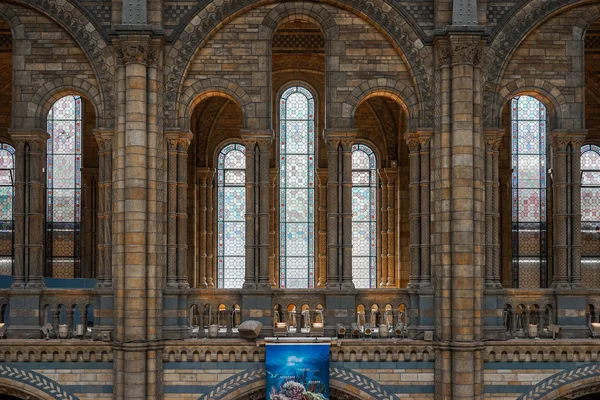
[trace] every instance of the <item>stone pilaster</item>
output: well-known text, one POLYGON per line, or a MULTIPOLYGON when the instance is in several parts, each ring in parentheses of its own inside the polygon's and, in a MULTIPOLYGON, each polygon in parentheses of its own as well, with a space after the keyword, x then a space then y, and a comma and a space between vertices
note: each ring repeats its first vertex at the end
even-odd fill
POLYGON ((570 133, 571 141, 571 151, 570 160, 571 164, 570 168, 571 174, 571 208, 570 212, 571 216, 571 259, 571 278, 570 282, 572 287, 577 288, 583 287, 581 259, 583 244, 581 222, 582 217, 581 212, 581 148, 588 132, 587 130, 574 131, 570 133))
POLYGON ((328 271, 327 288, 336 288, 353 289, 354 285, 352 281, 352 146, 357 133, 355 130, 348 130, 326 129, 323 134, 328 147, 328 196, 327 200, 328 214, 327 232, 328 242, 328 271))
POLYGON ((13 215, 15 227, 14 230, 14 240, 13 244, 14 252, 14 267, 12 288, 24 288, 26 283, 25 266, 27 249, 26 244, 25 226, 26 220, 25 206, 26 178, 26 165, 25 160, 26 142, 25 138, 19 139, 13 138, 15 149, 15 169, 14 198, 13 215))
POLYGON ((318 260, 318 269, 319 267, 318 279, 316 287, 323 288, 326 286, 327 282, 327 200, 328 192, 327 188, 328 180, 328 170, 324 168, 317 169, 317 174, 319 186, 319 206, 318 210, 319 214, 318 225, 318 249, 319 253, 318 260))
POLYGON ((419 154, 420 158, 420 212, 420 256, 421 266, 420 287, 431 287, 431 264, 430 255, 431 249, 430 226, 431 213, 430 212, 430 145, 432 133, 430 130, 422 130, 417 132, 420 146, 420 150, 419 154))
POLYGON ((420 183, 420 148, 419 135, 415 132, 410 132, 406 135, 406 139, 409 150, 409 171, 410 175, 409 192, 409 208, 410 230, 410 245, 409 249, 410 255, 410 263, 409 288, 418 288, 420 284, 421 266, 421 260, 420 245, 421 237, 420 232, 420 183))
POLYGON ((557 288, 565 288, 569 287, 569 281, 568 276, 570 268, 570 261, 568 257, 568 213, 567 209, 569 200, 567 197, 567 163, 568 149, 570 141, 564 132, 554 131, 551 136, 554 160, 553 161, 553 181, 552 186, 554 195, 553 196, 554 207, 553 224, 555 231, 553 248, 554 262, 554 273, 552 287, 557 288))
POLYGON ((379 259, 380 259, 380 269, 379 273, 380 277, 378 287, 386 287, 388 282, 388 260, 389 260, 388 256, 389 252, 388 247, 388 224, 389 220, 388 215, 389 210, 388 199, 388 194, 387 175, 381 168, 379 172, 381 183, 381 220, 380 224, 381 230, 381 251, 379 259))
POLYGON ((396 210, 397 206, 396 201, 396 190, 397 168, 386 168, 384 171, 387 178, 387 239, 388 243, 387 260, 387 278, 386 287, 396 287, 396 282, 397 278, 396 273, 397 269, 396 238, 396 210))
POLYGON ((498 168, 499 164, 499 148, 504 131, 500 129, 489 129, 484 133, 485 143, 485 252, 485 283, 487 288, 497 288, 501 287, 500 280, 500 249, 499 226, 500 222, 499 205, 499 172, 498 168))
POLYGON ((98 232, 97 237, 98 259, 98 266, 97 287, 102 288, 113 288, 112 259, 112 211, 113 207, 112 186, 112 162, 113 156, 112 151, 114 131, 110 129, 95 129, 94 134, 98 145, 99 153, 99 170, 98 193, 98 232))
POLYGON ((207 187, 208 185, 212 186, 212 182, 214 175, 214 169, 205 167, 197 169, 198 182, 199 186, 199 212, 200 214, 198 219, 199 223, 198 247, 199 251, 199 269, 197 287, 202 288, 208 287, 207 280, 207 268, 211 268, 207 264, 207 223, 208 216, 207 199, 207 187))
POLYGON ((277 210, 276 206, 277 202, 277 191, 278 187, 277 183, 278 177, 278 170, 275 168, 271 168, 270 173, 269 208, 271 217, 269 220, 269 239, 270 243, 269 262, 269 283, 272 288, 277 288, 279 279, 278 268, 278 261, 276 255, 277 231, 277 218, 276 220, 277 210))

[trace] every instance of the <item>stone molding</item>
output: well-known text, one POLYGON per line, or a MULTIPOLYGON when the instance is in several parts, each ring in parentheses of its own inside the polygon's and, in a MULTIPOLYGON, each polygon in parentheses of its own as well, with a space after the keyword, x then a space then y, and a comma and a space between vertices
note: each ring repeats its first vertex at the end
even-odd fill
POLYGON ((563 395, 567 393, 577 390, 578 382, 585 380, 590 382, 600 383, 600 364, 595 363, 581 367, 560 372, 538 383, 533 389, 519 397, 517 400, 527 400, 550 399, 556 398, 559 394, 563 395))
POLYGON ((31 370, 25 370, 7 365, 0 364, 0 384, 3 380, 14 381, 16 385, 21 386, 26 390, 30 388, 33 392, 40 391, 47 395, 50 399, 79 400, 79 398, 68 391, 55 381, 43 375, 31 370))

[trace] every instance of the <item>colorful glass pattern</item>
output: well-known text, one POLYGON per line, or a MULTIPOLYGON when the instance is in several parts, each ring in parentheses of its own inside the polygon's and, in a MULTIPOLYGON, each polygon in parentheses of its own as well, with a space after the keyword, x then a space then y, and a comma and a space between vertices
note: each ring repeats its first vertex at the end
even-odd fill
POLYGON ((1 143, 0 146, 0 275, 12 275, 13 271, 13 250, 14 228, 13 208, 14 196, 14 167, 15 169, 14 158, 15 150, 10 144, 1 143))
POLYGON ((246 160, 245 147, 240 144, 229 144, 222 149, 218 156, 217 167, 218 206, 217 221, 217 233, 218 247, 217 268, 218 274, 217 283, 219 288, 242 288, 245 278, 245 215, 246 209, 245 192, 245 176, 246 160))
POLYGON ((587 262, 598 263, 600 256, 600 147, 596 145, 587 145, 582 147, 581 164, 581 176, 582 180, 581 197, 582 229, 583 242, 582 261, 587 262))
POLYGON ((376 244, 376 223, 377 209, 376 192, 377 188, 376 157, 371 148, 362 144, 354 144, 353 148, 352 161, 352 226, 352 265, 353 281, 356 288, 375 288, 377 275, 376 244))
POLYGON ((511 106, 512 125, 511 129, 512 147, 512 233, 513 287, 547 287, 546 220, 546 110, 545 106, 535 98, 528 96, 521 96, 513 99, 511 106), (519 279, 520 272, 524 272, 523 276, 519 279))
POLYGON ((82 178, 81 174, 82 160, 82 99, 78 96, 69 95, 58 100, 53 106, 48 115, 47 126, 50 137, 47 143, 46 245, 46 276, 57 278, 79 278, 81 258, 81 210, 82 178))
POLYGON ((314 204, 315 168, 315 115, 315 105, 313 95, 305 87, 295 86, 285 90, 280 99, 280 274, 280 288, 314 288, 314 204))

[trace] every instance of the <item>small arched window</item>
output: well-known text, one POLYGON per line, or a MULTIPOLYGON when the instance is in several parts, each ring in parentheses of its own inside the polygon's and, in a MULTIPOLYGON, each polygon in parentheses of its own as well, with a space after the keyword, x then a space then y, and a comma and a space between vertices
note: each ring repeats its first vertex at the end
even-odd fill
POLYGON ((47 126, 50 137, 47 142, 47 172, 46 247, 46 276, 57 278, 75 278, 80 276, 81 265, 81 208, 82 178, 81 174, 82 162, 82 99, 78 96, 69 95, 58 100, 51 109, 48 115, 47 126))
POLYGON ((541 102, 531 96, 521 96, 513 99, 511 108, 512 122, 511 130, 512 154, 512 243, 513 287, 547 287, 547 257, 546 170, 546 108, 541 102))
POLYGON ((280 112, 280 222, 280 288, 314 288, 314 215, 315 147, 315 108, 314 98, 309 90, 300 86, 292 86, 282 94, 279 102, 280 112))
MULTIPOLYGON (((582 229, 583 243, 582 262, 587 263, 591 263, 596 268, 600 268, 600 147, 595 145, 587 145, 582 147, 581 164, 581 176, 582 180, 581 197, 582 229)), ((594 286, 597 286, 597 281, 594 286)))
POLYGON ((353 145, 352 166, 352 204, 353 208, 352 223, 352 265, 353 281, 356 288, 375 288, 377 276, 376 241, 377 217, 377 190, 376 157, 371 148, 362 144, 353 145))
POLYGON ((13 251, 14 229, 13 207, 14 199, 14 175, 15 161, 14 159, 15 149, 10 145, 3 143, 0 146, 0 275, 12 275, 13 271, 13 251))
POLYGON ((245 147, 240 144, 229 144, 222 149, 218 156, 217 169, 218 206, 217 221, 217 239, 218 243, 217 272, 217 284, 219 288, 242 288, 245 278, 245 214, 246 210, 245 193, 245 174, 246 162, 245 147))

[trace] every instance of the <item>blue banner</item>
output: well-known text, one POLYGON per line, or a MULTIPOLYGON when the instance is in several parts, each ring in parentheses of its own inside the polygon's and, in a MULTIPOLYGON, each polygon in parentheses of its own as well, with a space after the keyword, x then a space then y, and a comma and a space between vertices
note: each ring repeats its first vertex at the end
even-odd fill
POLYGON ((330 347, 329 343, 323 344, 274 344, 268 343, 266 349, 266 377, 267 400, 329 400, 329 355, 330 347))

